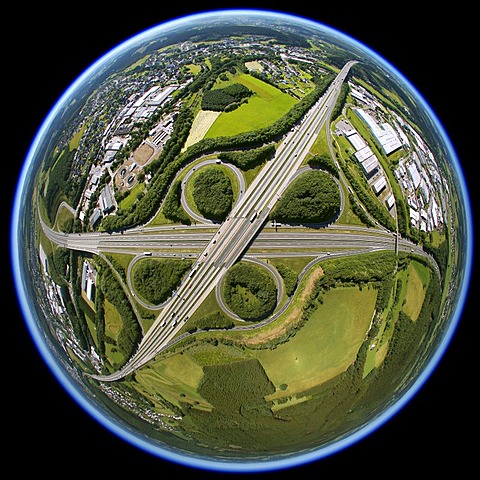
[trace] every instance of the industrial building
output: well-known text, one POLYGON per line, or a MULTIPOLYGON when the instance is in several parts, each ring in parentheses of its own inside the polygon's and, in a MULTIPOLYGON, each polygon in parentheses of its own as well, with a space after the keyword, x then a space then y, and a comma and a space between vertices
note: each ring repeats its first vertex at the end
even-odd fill
POLYGON ((102 190, 99 197, 99 204, 102 214, 106 214, 110 212, 115 209, 115 204, 112 192, 110 186, 107 184, 102 190))
POLYGON ((82 268, 81 288, 85 293, 88 299, 93 302, 95 301, 95 296, 96 282, 97 272, 87 260, 84 260, 82 268))
POLYGON ((385 177, 382 175, 380 175, 375 181, 372 185, 372 187, 374 191, 377 195, 386 187, 387 183, 385 177))
POLYGON ((402 147, 402 143, 398 137, 393 127, 388 122, 378 123, 375 118, 366 111, 357 107, 354 110, 361 119, 365 122, 387 156, 388 155, 402 147))

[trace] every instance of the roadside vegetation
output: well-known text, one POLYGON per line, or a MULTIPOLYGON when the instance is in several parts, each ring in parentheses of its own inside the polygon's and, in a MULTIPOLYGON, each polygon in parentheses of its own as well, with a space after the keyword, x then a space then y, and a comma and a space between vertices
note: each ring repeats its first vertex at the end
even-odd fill
POLYGON ((268 160, 272 159, 275 154, 275 147, 273 144, 269 144, 262 147, 245 150, 221 152, 218 157, 226 163, 230 163, 244 171, 254 168, 268 160))
POLYGON ((164 202, 162 210, 165 217, 170 220, 187 225, 191 224, 190 218, 181 205, 181 180, 176 180, 173 184, 164 202))

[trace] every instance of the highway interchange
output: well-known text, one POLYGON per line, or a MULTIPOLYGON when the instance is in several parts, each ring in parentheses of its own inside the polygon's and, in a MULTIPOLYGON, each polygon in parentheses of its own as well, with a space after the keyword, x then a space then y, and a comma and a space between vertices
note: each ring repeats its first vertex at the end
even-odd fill
MULTIPOLYGON (((366 228, 340 225, 320 226, 314 230, 300 226, 283 226, 279 230, 264 228, 271 210, 295 176, 334 107, 342 84, 354 62, 348 62, 340 71, 325 93, 306 114, 301 122, 286 135, 273 158, 264 166, 247 189, 242 183, 240 194, 227 219, 222 224, 202 223, 190 226, 137 227, 120 233, 108 233, 102 232, 66 234, 49 229, 41 220, 42 227, 49 239, 58 245, 66 248, 99 254, 105 259, 105 253, 126 253, 136 255, 126 275, 129 280, 131 267, 135 261, 146 256, 188 258, 193 260, 192 268, 167 302, 157 306, 158 317, 143 337, 136 352, 121 369, 108 375, 98 375, 93 377, 103 381, 119 380, 139 368, 179 339, 178 334, 184 325, 212 291, 218 285, 228 269, 243 256, 248 259, 276 257, 295 256, 312 256, 312 262, 328 257, 348 255, 377 250, 410 251, 425 255, 421 248, 382 228, 366 228)), ((135 296, 129 282, 128 289, 135 296)), ((142 304, 142 300, 136 297, 137 301, 142 304)), ((255 328, 248 326, 235 328, 255 328)))

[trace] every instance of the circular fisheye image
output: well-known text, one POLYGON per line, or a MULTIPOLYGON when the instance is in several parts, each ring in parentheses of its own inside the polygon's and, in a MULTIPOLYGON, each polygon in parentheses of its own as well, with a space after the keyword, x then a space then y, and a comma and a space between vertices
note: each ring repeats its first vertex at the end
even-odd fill
POLYGON ((18 182, 11 224, 11 254, 16 289, 27 327, 42 357, 60 384, 89 415, 129 444, 161 458, 190 467, 231 472, 267 471, 301 465, 350 447, 390 419, 418 392, 445 352, 458 324, 470 277, 473 238, 469 198, 459 160, 442 125, 418 91, 387 61, 353 38, 321 23, 286 13, 256 10, 221 10, 189 15, 150 28, 125 41, 90 66, 64 93, 46 117, 30 147, 18 182))

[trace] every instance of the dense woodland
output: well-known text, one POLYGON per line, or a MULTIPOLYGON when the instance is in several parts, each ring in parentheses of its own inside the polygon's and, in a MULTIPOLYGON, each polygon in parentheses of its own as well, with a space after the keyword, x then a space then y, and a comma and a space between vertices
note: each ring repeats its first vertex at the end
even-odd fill
POLYGON ((181 205, 181 193, 182 191, 181 180, 176 180, 172 186, 164 202, 163 207, 163 213, 166 218, 175 222, 179 222, 187 225, 191 224, 190 218, 184 210, 181 205))
POLYGON ((270 274, 260 267, 246 262, 239 262, 227 271, 223 286, 223 294, 225 302, 232 311, 244 320, 253 321, 259 320, 269 315, 274 309, 276 305, 277 295, 277 289, 274 280, 270 274))
POLYGON ((174 289, 179 285, 184 274, 190 269, 192 262, 189 260, 167 259, 142 259, 135 265, 133 273, 133 287, 143 298, 152 304, 156 305, 161 303, 168 299, 174 289))
POLYGON ((268 160, 272 159, 276 151, 274 144, 268 144, 262 147, 250 149, 234 151, 227 151, 219 153, 218 157, 227 163, 230 163, 245 171, 254 168, 268 160))
POLYGON ((241 83, 235 83, 224 88, 206 90, 202 99, 202 110, 223 111, 228 112, 237 108, 250 97, 254 93, 241 83))
POLYGON ((232 208, 233 200, 233 191, 231 182, 227 175, 218 167, 208 167, 199 172, 195 178, 193 184, 193 198, 196 205, 201 214, 206 218, 213 220, 221 221, 225 219, 232 208))
POLYGON ((337 184, 328 173, 321 171, 313 170, 302 174, 292 182, 280 199, 270 214, 270 218, 279 221, 289 223, 322 223, 333 220, 340 210, 340 195, 339 188, 337 184))

